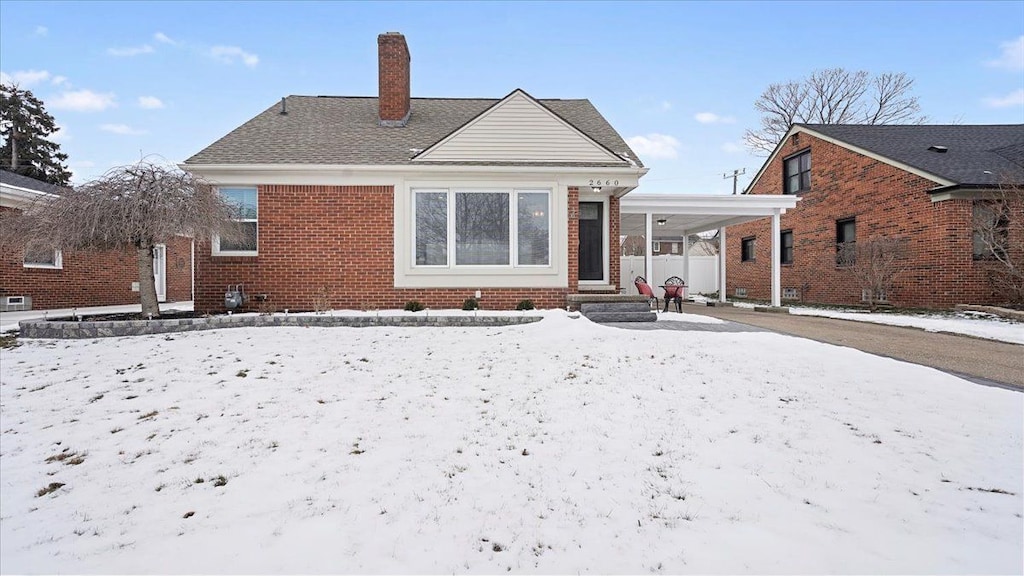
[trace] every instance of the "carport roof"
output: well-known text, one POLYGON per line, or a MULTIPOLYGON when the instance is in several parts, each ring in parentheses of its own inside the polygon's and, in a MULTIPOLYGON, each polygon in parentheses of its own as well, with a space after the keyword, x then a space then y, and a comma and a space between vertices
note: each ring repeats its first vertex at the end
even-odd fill
POLYGON ((620 235, 646 235, 646 214, 651 213, 653 220, 664 219, 665 225, 654 224, 654 236, 680 236, 713 230, 782 213, 795 207, 800 198, 794 195, 695 195, 673 194, 645 194, 631 193, 621 199, 620 206, 620 235))

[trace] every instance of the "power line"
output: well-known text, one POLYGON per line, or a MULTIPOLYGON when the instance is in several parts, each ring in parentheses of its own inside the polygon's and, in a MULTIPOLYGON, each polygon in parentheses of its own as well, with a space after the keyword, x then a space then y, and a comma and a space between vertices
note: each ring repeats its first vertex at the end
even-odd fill
POLYGON ((735 169, 731 175, 727 173, 723 175, 723 179, 733 178, 733 195, 737 195, 737 184, 738 176, 745 174, 745 168, 741 169, 735 169))

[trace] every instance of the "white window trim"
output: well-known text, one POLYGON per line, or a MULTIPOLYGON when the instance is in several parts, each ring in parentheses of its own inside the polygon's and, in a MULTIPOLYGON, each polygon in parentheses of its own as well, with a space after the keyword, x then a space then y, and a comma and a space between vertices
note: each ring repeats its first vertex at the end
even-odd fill
POLYGON ((62 252, 60 249, 54 249, 54 264, 38 263, 33 263, 23 262, 23 268, 48 269, 63 269, 62 252))
POLYGON ((220 250, 220 239, 219 235, 213 235, 211 239, 211 256, 234 257, 253 257, 259 255, 259 204, 260 204, 258 187, 250 186, 225 186, 218 187, 218 194, 220 188, 246 188, 256 190, 256 204, 257 218, 253 219, 235 219, 236 222, 256 222, 256 242, 257 250, 253 251, 246 251, 220 250))
POLYGON ((654 253, 660 252, 661 248, 661 242, 659 241, 653 241, 652 244, 652 252, 656 252, 654 253))
POLYGON ((552 211, 553 188, 530 187, 410 187, 411 212, 410 265, 412 269, 464 270, 552 269, 553 235, 554 221, 552 211), (509 200, 509 264, 457 264, 456 223, 456 196, 461 193, 505 193, 509 200), (416 264, 417 225, 416 220, 416 194, 421 193, 442 193, 447 193, 447 248, 446 252, 447 260, 446 264, 416 264), (543 193, 547 195, 546 214, 548 221, 547 264, 519 264, 518 193, 543 193))

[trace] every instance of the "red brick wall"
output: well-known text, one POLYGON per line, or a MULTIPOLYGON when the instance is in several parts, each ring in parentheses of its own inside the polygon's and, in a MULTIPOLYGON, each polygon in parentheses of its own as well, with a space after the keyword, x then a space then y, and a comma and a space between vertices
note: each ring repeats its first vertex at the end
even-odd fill
POLYGON ((616 197, 610 197, 609 202, 609 242, 608 246, 609 264, 609 284, 616 288, 615 292, 618 292, 620 277, 621 260, 620 255, 621 251, 619 238, 620 234, 620 200, 616 197))
POLYGON ((410 109, 410 56, 405 38, 400 34, 389 33, 378 35, 379 81, 379 119, 389 121, 398 121, 404 119, 410 109))
MULTIPOLYGON (((118 251, 88 252, 63 250, 62 255, 63 267, 59 269, 27 268, 23 267, 23 254, 19 251, 0 254, 0 296, 31 296, 33 309, 44 309, 132 304, 139 303, 139 293, 131 290, 132 282, 138 282, 138 269, 135 251, 118 251)), ((190 239, 177 238, 167 244, 167 302, 191 300, 191 254, 190 239)))
MULTIPOLYGON (((783 158, 806 149, 811 149, 811 190, 802 193, 798 206, 781 217, 781 230, 792 229, 794 237, 794 264, 781 267, 781 286, 799 288, 803 301, 838 304, 860 304, 862 292, 847 269, 835 266, 836 220, 855 217, 857 241, 884 236, 908 238, 909 268, 900 276, 888 298, 895 306, 947 308, 959 303, 994 304, 1001 300, 989 286, 984 269, 992 263, 972 260, 972 202, 966 199, 932 203, 927 191, 936 187, 934 182, 804 133, 796 141, 788 140, 752 190, 751 194, 782 194, 783 158)), ((748 297, 767 300, 770 296, 770 245, 770 218, 727 228, 727 291, 732 297, 737 287, 746 288, 748 297), (755 261, 741 262, 741 241, 755 235, 755 261)))
MULTIPOLYGON (((476 289, 394 289, 393 215, 394 195, 392 186, 318 186, 260 185, 259 190, 259 257, 233 257, 211 256, 209 244, 196 245, 196 309, 200 311, 222 311, 224 292, 229 285, 243 284, 247 294, 268 294, 270 307, 276 310, 311 310, 316 308, 319 293, 326 294, 330 307, 336 309, 401 309, 409 300, 417 300, 432 308, 461 308, 463 301, 473 296, 476 289)), ((538 308, 563 307, 570 287, 574 292, 577 284, 578 190, 570 187, 568 205, 569 217, 569 287, 537 289, 525 288, 487 288, 479 303, 486 309, 513 309, 520 300, 531 299, 538 308)), ((257 305, 250 300, 249 308, 257 305)))

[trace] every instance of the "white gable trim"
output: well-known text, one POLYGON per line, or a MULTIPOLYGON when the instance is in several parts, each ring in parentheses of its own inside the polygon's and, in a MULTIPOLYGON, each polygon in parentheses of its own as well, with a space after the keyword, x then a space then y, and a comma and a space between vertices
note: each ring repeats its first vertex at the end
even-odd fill
POLYGON ((5 183, 0 183, 0 206, 14 208, 23 208, 29 206, 40 199, 55 198, 56 195, 9 184, 5 183))
POLYGON ((629 166, 629 162, 593 139, 559 116, 520 88, 516 90, 450 134, 413 157, 412 161, 517 161, 546 162, 558 163, 575 162, 610 162, 629 166), (445 148, 453 148, 452 144, 476 132, 482 132, 487 129, 481 128, 481 124, 507 107, 509 103, 518 100, 524 100, 533 106, 532 108, 541 114, 544 122, 552 122, 568 130, 586 146, 592 149, 588 151, 590 156, 576 160, 561 158, 546 159, 532 156, 496 158, 500 148, 490 155, 476 156, 470 152, 451 150, 446 155, 445 148))
POLYGON ((752 189, 758 182, 769 166, 781 152, 784 143, 795 133, 805 133, 822 140, 836 145, 856 153, 890 165, 932 181, 942 186, 948 186, 956 183, 920 169, 897 161, 890 158, 871 151, 828 136, 803 126, 794 125, 786 134, 766 161, 748 186, 748 190, 752 189))

